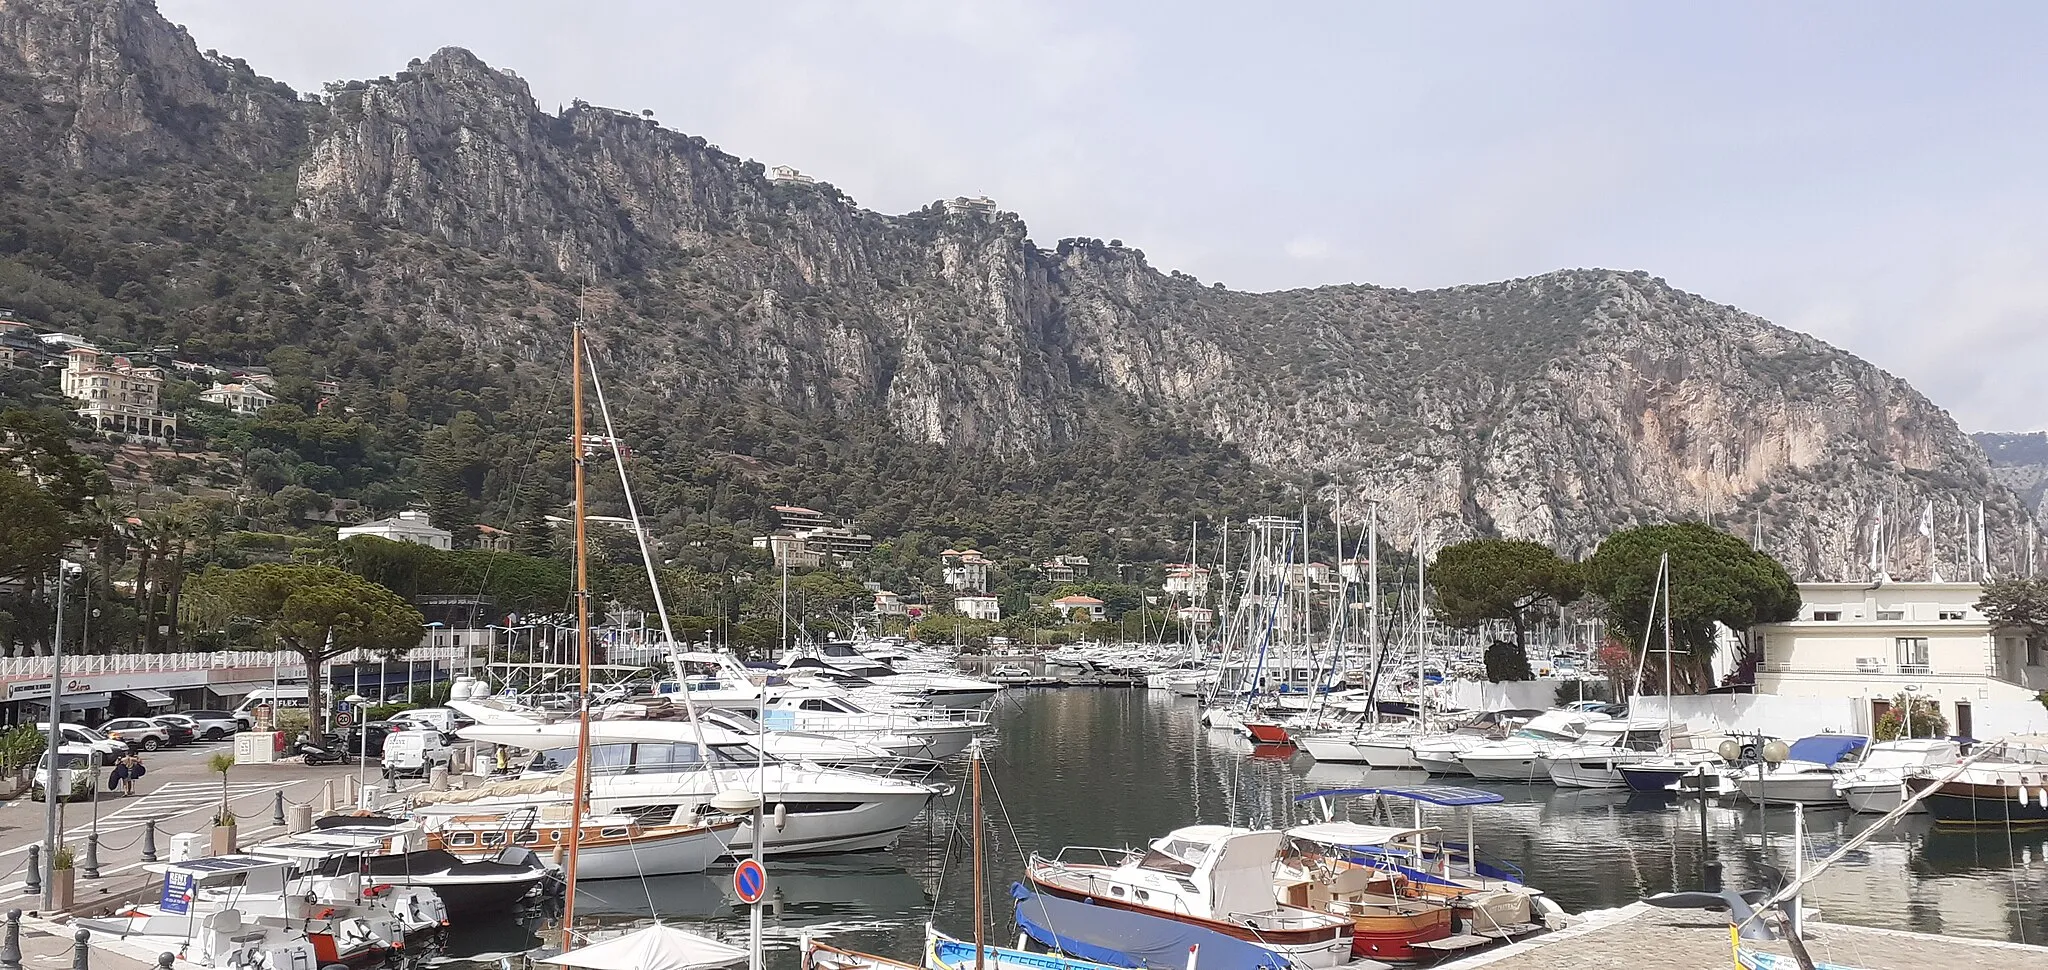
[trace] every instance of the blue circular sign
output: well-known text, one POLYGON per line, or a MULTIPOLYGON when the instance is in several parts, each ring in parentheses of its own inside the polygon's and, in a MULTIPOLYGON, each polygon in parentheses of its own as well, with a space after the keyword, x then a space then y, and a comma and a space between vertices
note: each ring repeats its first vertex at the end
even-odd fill
POLYGON ((751 905, 759 902, 765 894, 766 882, 766 871, 759 861, 751 859, 740 862, 733 876, 733 886, 740 899, 744 902, 751 905))

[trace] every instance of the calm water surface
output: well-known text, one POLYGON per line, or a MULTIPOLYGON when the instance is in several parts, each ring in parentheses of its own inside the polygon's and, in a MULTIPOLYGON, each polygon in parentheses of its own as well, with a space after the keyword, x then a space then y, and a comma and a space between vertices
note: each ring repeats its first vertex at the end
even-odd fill
MULTIPOLYGON (((1192 701, 1141 690, 1069 689, 1009 693, 997 711, 998 732, 987 754, 985 844, 992 939, 1014 939, 1006 892, 1029 852, 1055 853, 1063 845, 1135 846, 1178 826, 1197 822, 1276 825, 1306 817, 1289 803, 1292 796, 1321 788, 1418 783, 1424 775, 1313 763, 1307 756, 1267 756, 1227 733, 1200 728, 1192 701)), ((1828 920, 2047 944, 2048 832, 1936 830, 1921 816, 1876 837, 1822 875, 1806 897, 1828 920)), ((1702 857, 1699 802, 1528 785, 1478 783, 1502 793, 1507 801, 1475 810, 1481 853, 1513 863, 1571 913, 1624 905, 1649 893, 1698 886, 1702 857)), ((954 823, 968 817, 964 782, 923 817, 892 852, 771 862, 770 965, 780 970, 795 968, 797 939, 807 930, 845 946, 916 961, 926 922, 962 938, 973 931, 968 834, 954 823)), ((632 926, 657 913, 665 921, 743 941, 748 914, 730 890, 730 866, 701 875, 585 884, 578 906, 578 923, 632 926)), ((1763 816, 1745 802, 1723 798, 1705 806, 1708 853, 1724 865, 1729 886, 1751 887, 1765 855, 1790 872, 1793 818, 1783 807, 1763 816)), ((458 927, 451 955, 500 953, 538 946, 546 927, 458 927)), ((1808 857, 1822 859, 1876 818, 1834 809, 1808 813, 1808 857)), ((1463 837, 1464 818, 1446 812, 1428 818, 1463 837)), ((1352 817, 1369 821, 1369 806, 1360 806, 1352 817)))

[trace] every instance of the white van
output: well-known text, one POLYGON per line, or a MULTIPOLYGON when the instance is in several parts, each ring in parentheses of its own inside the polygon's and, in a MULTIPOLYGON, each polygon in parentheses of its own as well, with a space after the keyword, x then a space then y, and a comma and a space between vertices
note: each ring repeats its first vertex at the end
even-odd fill
MULTIPOLYGON (((100 762, 100 752, 90 745, 66 743, 59 747, 55 786, 61 800, 70 800, 76 792, 81 792, 80 800, 90 799, 103 788, 109 773, 100 762)), ((44 787, 50 784, 51 761, 49 752, 45 751, 40 760, 30 798, 37 801, 45 800, 44 787)))
POLYGON ((439 731, 423 725, 416 725, 389 735, 384 739, 381 766, 386 775, 396 777, 425 777, 434 765, 449 765, 453 759, 453 751, 445 741, 439 731))
POLYGON ((452 738, 457 729, 470 723, 467 718, 462 718, 455 710, 444 707, 407 710, 392 715, 389 720, 397 722, 407 722, 411 725, 430 728, 440 733, 444 740, 452 738))
POLYGON ((253 723, 254 713, 261 706, 270 705, 273 711, 284 708, 306 708, 309 703, 309 690, 302 685, 270 688, 259 688, 251 692, 233 712, 240 719, 247 719, 253 723))

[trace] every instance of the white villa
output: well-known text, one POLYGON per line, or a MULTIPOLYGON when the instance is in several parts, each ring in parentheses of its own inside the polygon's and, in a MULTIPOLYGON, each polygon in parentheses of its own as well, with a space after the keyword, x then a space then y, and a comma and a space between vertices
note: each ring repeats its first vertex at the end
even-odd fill
POLYGON ((210 389, 201 393, 201 400, 221 405, 238 414, 253 415, 276 403, 278 399, 256 383, 215 383, 210 389))
POLYGON ((963 595, 955 597, 954 604, 957 612, 970 619, 992 621, 1000 621, 1001 613, 998 598, 992 595, 963 595))
POLYGON ((1866 730, 1904 692, 1938 703, 1955 734, 1972 736, 1976 708, 1992 705, 2033 705, 2037 692, 2048 688, 2048 665, 2039 646, 2031 650, 2018 632, 1997 629, 1974 607, 1982 589, 1975 583, 1904 582, 1879 584, 1813 583, 1799 585, 1803 603, 1798 620, 1756 626, 1753 632, 1762 639, 1763 660, 1756 677, 1757 694, 1853 701, 1852 712, 1866 730))

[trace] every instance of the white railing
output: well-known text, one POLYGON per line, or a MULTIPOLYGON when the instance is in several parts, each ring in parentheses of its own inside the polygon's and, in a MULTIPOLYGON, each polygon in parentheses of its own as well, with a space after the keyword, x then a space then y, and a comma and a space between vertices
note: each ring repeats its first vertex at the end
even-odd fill
MULTIPOLYGON (((207 652, 100 655, 67 655, 64 659, 64 671, 67 676, 86 676, 244 668, 275 668, 286 676, 304 676, 304 660, 295 652, 281 651, 231 650, 207 652)), ((47 677, 54 673, 54 660, 49 657, 0 657, 0 678, 47 677)), ((473 653, 464 647, 421 647, 390 658, 395 661, 452 661, 468 659, 473 653)), ((328 665, 346 665, 359 659, 373 663, 384 658, 380 653, 351 652, 329 660, 328 665)))

